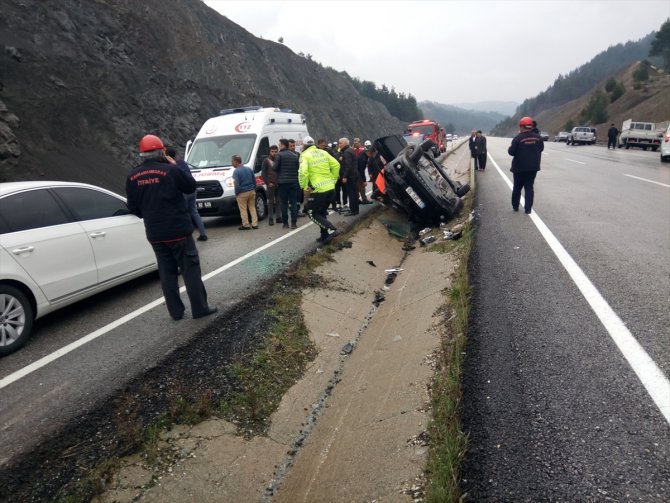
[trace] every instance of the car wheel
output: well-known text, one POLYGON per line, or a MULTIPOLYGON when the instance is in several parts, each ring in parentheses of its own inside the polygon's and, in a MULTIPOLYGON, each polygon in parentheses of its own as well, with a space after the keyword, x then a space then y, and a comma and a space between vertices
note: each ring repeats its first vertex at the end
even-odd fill
POLYGON ((32 306, 25 294, 15 287, 8 285, 0 285, 0 356, 9 354, 17 350, 24 345, 31 333, 32 329, 34 315, 32 306))
POLYGON ((670 156, 664 156, 662 154, 660 158, 661 162, 670 162, 670 156))
POLYGON ((260 191, 256 191, 255 199, 255 203, 258 221, 264 219, 267 214, 266 199, 264 193, 260 191))

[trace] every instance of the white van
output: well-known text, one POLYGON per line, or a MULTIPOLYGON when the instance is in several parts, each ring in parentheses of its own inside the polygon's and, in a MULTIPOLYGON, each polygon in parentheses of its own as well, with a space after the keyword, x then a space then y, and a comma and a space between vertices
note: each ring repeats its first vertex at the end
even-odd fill
POLYGON ((252 168, 257 175, 256 206, 259 220, 266 216, 266 195, 265 186, 260 176, 262 162, 269 154, 270 145, 278 145, 279 139, 294 139, 296 143, 296 153, 301 151, 303 138, 309 136, 304 115, 283 109, 256 106, 221 110, 220 115, 207 120, 201 128, 194 141, 187 144, 185 158, 197 183, 196 198, 198 211, 203 216, 216 216, 239 215, 232 178, 233 169, 230 158, 235 154, 240 155, 244 164, 252 168))

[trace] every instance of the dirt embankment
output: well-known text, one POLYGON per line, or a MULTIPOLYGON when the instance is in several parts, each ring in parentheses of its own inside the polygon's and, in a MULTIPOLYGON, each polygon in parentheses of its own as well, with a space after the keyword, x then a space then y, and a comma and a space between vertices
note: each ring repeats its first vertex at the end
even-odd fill
MULTIPOLYGON (((400 224, 403 217, 387 212, 351 238, 351 247, 343 247, 313 273, 323 279, 322 286, 304 289, 301 305, 309 332, 319 352, 302 379, 291 388, 272 417, 268 435, 243 439, 233 424, 214 418, 192 427, 180 425, 161 437, 160 448, 173 462, 158 472, 139 455, 124 459, 111 484, 112 488, 94 501, 101 503, 140 501, 170 503, 190 500, 199 502, 391 501, 420 501, 428 449, 425 440, 430 415, 429 386, 445 325, 443 306, 458 257, 425 249, 403 250, 403 243, 388 232, 388 224, 400 224), (401 268, 393 282, 388 285, 386 269, 401 268)), ((456 177, 467 182, 469 156, 457 154, 449 164, 456 177)))

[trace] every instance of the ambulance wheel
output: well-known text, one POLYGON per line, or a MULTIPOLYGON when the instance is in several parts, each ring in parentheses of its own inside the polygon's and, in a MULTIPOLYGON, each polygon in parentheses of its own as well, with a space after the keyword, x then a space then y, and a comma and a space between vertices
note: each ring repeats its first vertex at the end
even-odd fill
POLYGON ((258 221, 264 219, 267 214, 267 207, 266 198, 264 193, 260 191, 256 191, 255 199, 255 203, 258 221))

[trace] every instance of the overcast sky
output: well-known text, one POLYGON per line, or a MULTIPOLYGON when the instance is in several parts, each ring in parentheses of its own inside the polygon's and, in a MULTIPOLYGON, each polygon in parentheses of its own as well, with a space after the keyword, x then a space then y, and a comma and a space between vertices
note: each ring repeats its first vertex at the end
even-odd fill
POLYGON ((495 100, 521 102, 536 95, 551 85, 560 74, 566 74, 587 62, 610 46, 641 38, 660 27, 670 16, 670 0, 555 0, 496 1, 474 0, 358 0, 323 1, 259 0, 205 0, 205 3, 258 37, 274 41, 282 37, 285 45, 297 53, 311 54, 315 61, 363 80, 367 80, 416 97, 418 101, 427 100, 450 104, 495 100))

